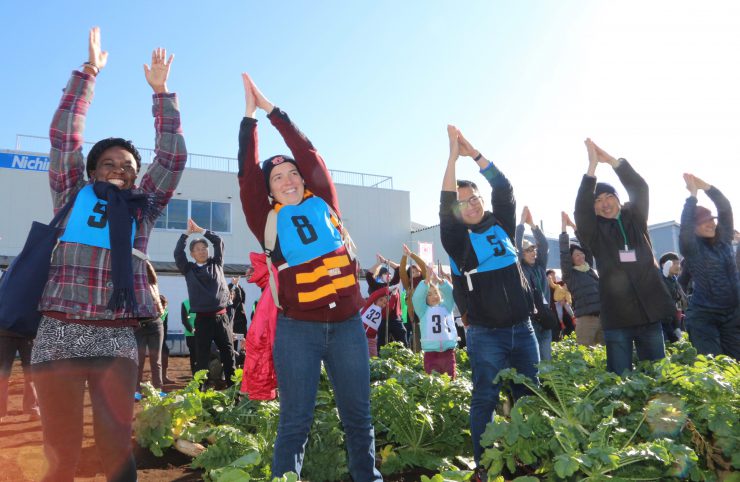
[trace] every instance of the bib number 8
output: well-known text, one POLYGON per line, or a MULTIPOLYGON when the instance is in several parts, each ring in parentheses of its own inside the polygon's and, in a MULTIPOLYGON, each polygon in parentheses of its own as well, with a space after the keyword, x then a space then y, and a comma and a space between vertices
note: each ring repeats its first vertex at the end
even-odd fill
POLYGON ((301 241, 305 246, 317 240, 318 238, 317 234, 314 227, 310 223, 307 217, 302 215, 300 216, 292 216, 291 220, 293 224, 297 229, 297 233, 301 241))

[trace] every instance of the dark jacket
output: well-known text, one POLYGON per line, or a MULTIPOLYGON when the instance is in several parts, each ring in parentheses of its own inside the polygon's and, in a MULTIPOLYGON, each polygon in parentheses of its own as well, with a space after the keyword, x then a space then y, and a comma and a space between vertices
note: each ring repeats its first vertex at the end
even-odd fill
POLYGON ((247 328, 247 319, 244 305, 246 298, 245 290, 239 285, 234 285, 229 282, 228 287, 229 291, 234 291, 233 305, 233 314, 232 318, 233 328, 233 332, 236 333, 246 334, 247 328))
POLYGON ((717 189, 713 187, 705 193, 715 204, 718 211, 718 220, 715 240, 700 239, 695 233, 694 214, 698 200, 692 196, 687 199, 682 213, 679 237, 679 249, 685 260, 686 266, 691 274, 694 285, 693 294, 690 301, 691 306, 713 309, 732 309, 738 306, 738 273, 735 256, 732 245, 734 234, 733 215, 729 200, 717 189))
POLYGON ((629 199, 621 208, 620 217, 627 239, 628 250, 635 250, 636 262, 621 262, 619 254, 625 243, 617 219, 607 219, 595 214, 594 207, 596 178, 584 174, 576 199, 575 218, 579 238, 586 247, 592 251, 599 268, 599 289, 601 297, 601 310, 600 319, 604 329, 624 328, 643 325, 671 317, 675 309, 663 281, 655 259, 647 227, 649 207, 649 192, 648 185, 626 160, 621 160, 620 165, 615 168, 615 172, 628 193, 629 199))
MULTIPOLYGON (((568 234, 564 232, 560 234, 559 239, 560 264, 562 277, 573 297, 573 307, 576 317, 590 315, 595 316, 599 316, 601 309, 601 302, 599 290, 599 277, 592 267, 586 272, 579 271, 574 268, 570 251, 570 240, 568 234)), ((593 264, 593 257, 588 249, 581 245, 581 247, 585 254, 586 261, 591 267, 593 264)))
POLYGON ((543 295, 545 303, 548 306, 550 302, 550 292, 549 283, 547 277, 547 265, 549 253, 549 245, 546 237, 538 227, 533 228, 533 234, 536 242, 537 252, 534 265, 530 266, 524 260, 522 243, 525 226, 522 223, 516 226, 515 239, 515 245, 518 252, 521 265, 526 278, 532 288, 537 288, 543 295))
POLYGON ((670 295, 676 306, 676 310, 685 311, 687 307, 688 303, 688 298, 680 284, 677 276, 671 276, 665 277, 664 275, 663 280, 670 295))
POLYGON ((179 238, 174 252, 174 256, 177 268, 185 277, 190 303, 190 312, 201 313, 211 313, 226 308, 229 300, 229 292, 223 270, 223 252, 224 246, 220 237, 211 231, 206 231, 203 236, 212 243, 214 248, 214 255, 208 258, 207 262, 202 267, 188 260, 185 253, 185 247, 188 236, 184 234, 179 238))
MULTIPOLYGON (((467 311, 467 320, 469 324, 491 327, 509 327, 526 320, 533 309, 533 302, 529 286, 518 261, 503 268, 469 275, 474 289, 468 290, 466 277, 455 277, 453 283, 455 300, 461 312, 467 311)), ((486 212, 481 222, 471 226, 465 225, 454 214, 458 194, 454 191, 442 191, 440 207, 440 230, 443 247, 451 259, 462 273, 478 268, 479 262, 470 240, 469 231, 482 234, 495 225, 500 226, 508 237, 507 242, 511 243, 514 234, 516 222, 515 217, 516 204, 511 184, 503 174, 491 164, 481 172, 492 187, 492 212, 486 212)))

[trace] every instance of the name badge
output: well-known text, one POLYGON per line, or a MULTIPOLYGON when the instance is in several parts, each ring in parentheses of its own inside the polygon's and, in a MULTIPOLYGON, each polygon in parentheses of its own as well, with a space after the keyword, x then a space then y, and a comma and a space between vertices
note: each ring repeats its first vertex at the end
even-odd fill
POLYGON ((620 261, 625 263, 628 262, 635 262, 637 261, 636 257, 636 253, 635 250, 621 250, 620 249, 619 254, 620 261))

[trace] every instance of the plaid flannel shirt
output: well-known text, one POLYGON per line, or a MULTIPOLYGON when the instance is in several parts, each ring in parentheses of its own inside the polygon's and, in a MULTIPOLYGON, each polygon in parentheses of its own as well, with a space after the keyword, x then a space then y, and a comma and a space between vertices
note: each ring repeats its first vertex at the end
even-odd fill
MULTIPOLYGON (((107 326, 137 325, 136 318, 152 318, 158 316, 148 283, 144 260, 133 255, 134 288, 138 306, 138 313, 128 313, 121 310, 114 312, 106 308, 112 291, 110 250, 77 243, 60 242, 53 252, 48 280, 38 308, 43 312, 63 312, 68 319, 91 320, 108 320, 107 326)), ((85 159, 82 152, 85 117, 94 93, 94 77, 75 70, 66 87, 50 128, 51 151, 50 156, 49 179, 55 213, 89 182, 85 180, 85 159)), ((160 209, 164 209, 179 182, 187 157, 176 94, 153 94, 153 112, 156 135, 155 158, 135 190, 147 193, 156 193, 160 209)), ((134 248, 145 254, 154 221, 144 220, 138 225, 133 244, 134 248)))

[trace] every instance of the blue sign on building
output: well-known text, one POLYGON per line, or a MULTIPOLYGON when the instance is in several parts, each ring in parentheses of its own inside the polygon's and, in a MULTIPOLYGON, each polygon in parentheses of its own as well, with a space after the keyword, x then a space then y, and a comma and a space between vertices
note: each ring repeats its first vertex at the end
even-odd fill
POLYGON ((0 153, 0 168, 14 169, 45 172, 48 171, 50 159, 48 156, 38 156, 13 153, 0 153))

